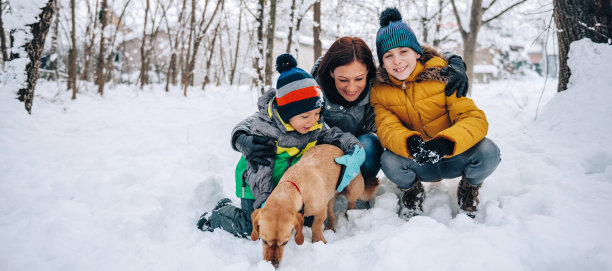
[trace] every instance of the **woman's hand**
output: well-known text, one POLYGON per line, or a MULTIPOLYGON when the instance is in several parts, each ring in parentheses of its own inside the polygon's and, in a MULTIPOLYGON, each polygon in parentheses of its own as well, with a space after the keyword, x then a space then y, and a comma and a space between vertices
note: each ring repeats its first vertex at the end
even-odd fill
POLYGON ((469 88, 469 79, 466 74, 466 70, 465 65, 461 57, 455 55, 451 57, 448 61, 449 65, 444 68, 440 71, 440 74, 445 75, 451 75, 449 82, 446 84, 445 91, 446 96, 450 96, 456 91, 457 98, 466 96, 469 88))

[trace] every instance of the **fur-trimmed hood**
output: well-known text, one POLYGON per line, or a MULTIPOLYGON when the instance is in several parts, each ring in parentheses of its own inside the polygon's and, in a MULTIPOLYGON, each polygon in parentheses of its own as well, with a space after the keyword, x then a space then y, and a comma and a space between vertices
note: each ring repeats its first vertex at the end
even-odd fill
MULTIPOLYGON (((418 74, 414 80, 415 82, 430 81, 439 81, 445 83, 447 83, 450 77, 451 76, 445 76, 440 74, 441 69, 444 68, 436 65, 428 65, 428 61, 435 57, 444 59, 444 57, 432 47, 422 46, 423 51, 423 55, 416 61, 425 67, 419 74, 418 74)), ((380 63, 377 72, 376 80, 377 82, 389 85, 398 85, 397 82, 394 83, 388 74, 386 70, 382 67, 382 63, 380 63)), ((397 79, 393 81, 399 81, 401 85, 402 82, 397 79)))

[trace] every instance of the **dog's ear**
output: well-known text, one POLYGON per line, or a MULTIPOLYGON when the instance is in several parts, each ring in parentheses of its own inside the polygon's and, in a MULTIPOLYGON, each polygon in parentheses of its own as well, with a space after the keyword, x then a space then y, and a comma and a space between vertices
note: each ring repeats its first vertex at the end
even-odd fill
POLYGON ((294 226, 296 233, 294 239, 297 245, 302 245, 304 241, 304 237, 302 232, 302 228, 304 223, 304 219, 302 215, 298 212, 297 211, 295 215, 296 219, 294 226))
POLYGON ((257 209, 251 214, 252 222, 252 227, 251 238, 253 241, 257 241, 259 238, 258 233, 259 235, 259 227, 258 222, 259 218, 259 214, 262 209, 260 208, 261 209, 257 209))

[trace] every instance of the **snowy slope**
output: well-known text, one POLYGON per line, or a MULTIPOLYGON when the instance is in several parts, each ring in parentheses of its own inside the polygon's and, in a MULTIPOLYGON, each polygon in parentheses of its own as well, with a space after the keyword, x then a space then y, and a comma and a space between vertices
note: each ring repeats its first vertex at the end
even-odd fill
MULTIPOLYGON (((202 92, 194 87, 186 99, 178 89, 166 94, 160 85, 141 91, 135 86, 121 86, 107 91, 103 99, 96 95, 93 85, 74 102, 61 84, 40 81, 31 117, 3 86, 0 92, 0 270, 274 270, 270 264, 262 261, 260 243, 236 238, 225 232, 202 233, 194 227, 202 211, 212 207, 219 197, 228 196, 238 203, 234 193, 234 166, 240 155, 229 146, 229 134, 234 125, 255 110, 256 95, 246 88, 218 87, 202 92)), ((554 270, 612 270, 612 162, 611 117, 612 81, 609 76, 612 47, 580 40, 573 45, 570 58, 573 77, 568 91, 556 95, 556 81, 548 79, 536 121, 535 114, 544 85, 544 78, 528 77, 473 86, 474 100, 487 114, 490 124, 489 136, 502 148, 502 163, 481 189, 481 213, 473 220, 457 212, 455 192, 458 179, 426 186, 425 215, 405 221, 397 217, 398 191, 386 180, 372 209, 350 211, 348 221, 340 218, 337 232, 325 231, 328 244, 310 243, 310 229, 305 229, 306 241, 301 247, 290 241, 280 270, 554 270)))

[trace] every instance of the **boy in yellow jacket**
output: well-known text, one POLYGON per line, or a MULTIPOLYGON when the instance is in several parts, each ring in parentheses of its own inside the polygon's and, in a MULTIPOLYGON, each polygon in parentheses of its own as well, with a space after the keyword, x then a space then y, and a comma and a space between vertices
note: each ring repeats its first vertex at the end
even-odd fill
POLYGON ((476 107, 473 101, 467 97, 446 96, 444 92, 445 83, 449 78, 439 73, 447 64, 434 49, 420 46, 414 34, 407 24, 401 21, 401 15, 396 8, 387 8, 380 16, 381 27, 377 33, 376 46, 380 65, 370 100, 374 110, 378 136, 386 149, 381 158, 382 169, 386 176, 403 191, 402 202, 407 211, 408 218, 422 213, 422 204, 425 194, 422 182, 432 182, 447 178, 462 177, 458 190, 458 203, 461 210, 473 218, 479 202, 478 191, 484 181, 496 168, 500 161, 500 151, 494 142, 484 137, 488 130, 488 123, 484 112, 476 107))

